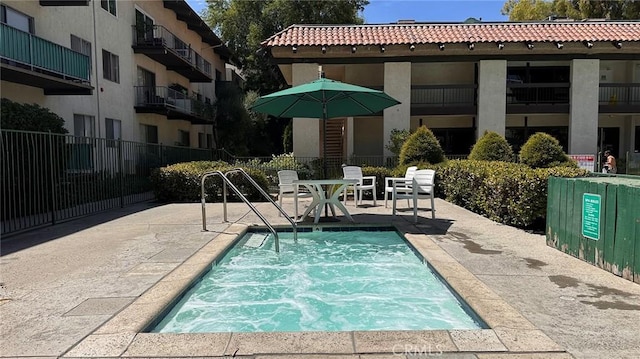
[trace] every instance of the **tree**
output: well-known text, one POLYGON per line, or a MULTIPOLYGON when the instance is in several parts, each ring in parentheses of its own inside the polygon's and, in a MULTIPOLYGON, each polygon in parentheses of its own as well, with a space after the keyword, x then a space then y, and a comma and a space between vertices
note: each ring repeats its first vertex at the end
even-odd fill
POLYGON ((319 1, 297 0, 269 0, 257 1, 235 0, 208 0, 208 6, 204 15, 206 21, 238 57, 242 64, 242 71, 245 76, 247 89, 257 91, 261 94, 269 93, 282 88, 285 84, 276 65, 270 62, 266 53, 261 50, 260 42, 293 24, 335 24, 364 23, 360 15, 369 0, 327 0, 319 1))
POLYGON ((631 20, 640 18, 640 2, 632 0, 507 0, 504 5, 502 11, 502 15, 508 15, 510 21, 542 20, 552 15, 574 19, 601 18, 616 20, 631 20))
POLYGON ((248 155, 248 143, 247 139, 251 132, 252 125, 250 116, 243 102, 244 98, 241 88, 232 83, 223 85, 220 82, 216 87, 216 110, 213 129, 214 145, 216 149, 226 149, 236 155, 248 155))
POLYGON ((396 129, 392 129, 391 131, 389 143, 384 147, 391 152, 397 157, 400 153, 403 145, 407 139, 411 134, 409 130, 405 129, 400 130, 396 129))

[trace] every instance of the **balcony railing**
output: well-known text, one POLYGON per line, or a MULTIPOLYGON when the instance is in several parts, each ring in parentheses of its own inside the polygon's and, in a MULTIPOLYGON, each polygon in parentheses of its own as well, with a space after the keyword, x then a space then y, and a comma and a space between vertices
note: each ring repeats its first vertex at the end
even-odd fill
POLYGON ((150 112, 166 114, 171 119, 185 119, 195 123, 208 123, 212 121, 214 113, 213 105, 204 102, 190 97, 185 93, 166 87, 135 86, 136 101, 135 106, 139 112, 150 112))
POLYGON ((507 104, 528 105, 539 105, 568 104, 570 96, 570 83, 507 83, 507 104))
POLYGON ((133 47, 135 52, 139 53, 143 53, 155 60, 166 65, 170 70, 174 70, 182 74, 193 81, 203 81, 208 82, 212 80, 211 64, 195 51, 186 43, 163 26, 159 25, 149 25, 139 24, 133 26, 133 47), (199 70, 204 75, 193 74, 192 68, 199 70))
POLYGON ((90 83, 90 58, 87 56, 75 51, 5 24, 0 24, 0 57, 4 63, 33 71, 37 71, 65 79, 86 83, 90 83))
POLYGON ((600 105, 621 106, 640 106, 640 83, 601 83, 599 90, 599 101, 600 105))
POLYGON ((415 105, 444 107, 449 106, 471 106, 475 105, 476 93, 476 85, 472 84, 465 84, 463 85, 434 85, 412 86, 411 91, 411 103, 415 105))

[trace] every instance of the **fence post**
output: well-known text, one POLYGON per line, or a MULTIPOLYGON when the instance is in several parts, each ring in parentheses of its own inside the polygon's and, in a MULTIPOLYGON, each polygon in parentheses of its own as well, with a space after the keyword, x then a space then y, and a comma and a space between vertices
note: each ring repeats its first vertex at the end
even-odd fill
POLYGON ((55 180, 54 167, 55 169, 54 161, 55 157, 53 152, 52 133, 51 131, 48 131, 49 161, 50 189, 50 198, 51 204, 50 209, 51 213, 52 225, 56 225, 56 196, 55 180))
POLYGON ((119 180, 120 200, 120 207, 124 209, 124 171, 123 160, 122 141, 119 137, 117 140, 118 147, 117 145, 118 159, 119 180))

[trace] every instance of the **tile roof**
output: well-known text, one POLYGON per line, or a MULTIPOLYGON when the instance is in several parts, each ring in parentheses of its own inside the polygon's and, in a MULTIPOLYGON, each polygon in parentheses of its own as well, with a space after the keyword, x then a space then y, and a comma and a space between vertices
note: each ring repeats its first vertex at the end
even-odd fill
POLYGON ((267 39, 261 45, 265 47, 282 46, 313 46, 326 45, 330 46, 349 45, 378 45, 446 43, 487 42, 570 42, 593 41, 640 41, 640 22, 591 21, 583 22, 489 23, 459 24, 419 24, 357 25, 293 25, 267 39))

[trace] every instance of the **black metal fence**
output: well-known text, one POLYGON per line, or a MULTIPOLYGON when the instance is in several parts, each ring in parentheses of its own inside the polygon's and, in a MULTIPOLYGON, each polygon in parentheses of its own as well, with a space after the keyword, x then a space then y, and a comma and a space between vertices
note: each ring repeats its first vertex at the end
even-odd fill
POLYGON ((25 230, 139 202, 153 199, 149 178, 152 169, 179 162, 212 159, 211 150, 176 147, 99 138, 80 137, 58 134, 2 130, 0 140, 2 177, 0 186, 1 206, 0 223, 2 235, 19 232, 25 230))

